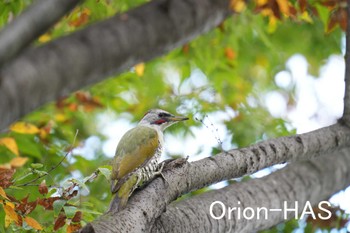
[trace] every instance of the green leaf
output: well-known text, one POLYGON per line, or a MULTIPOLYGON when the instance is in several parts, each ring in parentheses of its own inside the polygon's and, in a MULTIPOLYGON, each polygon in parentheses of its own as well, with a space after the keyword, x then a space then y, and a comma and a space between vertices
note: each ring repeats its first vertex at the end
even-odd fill
POLYGON ((73 218, 75 213, 76 213, 77 209, 77 207, 73 206, 63 206, 64 211, 68 219, 69 218, 73 218))
POLYGON ((42 168, 44 165, 40 163, 32 163, 31 166, 32 168, 37 169, 42 168))
POLYGON ((99 167, 98 169, 107 180, 110 180, 111 172, 112 167, 110 166, 102 166, 104 167, 99 167))
POLYGON ((63 207, 66 203, 68 201, 64 200, 58 199, 60 200, 56 200, 53 204, 54 216, 58 216, 61 211, 63 207))

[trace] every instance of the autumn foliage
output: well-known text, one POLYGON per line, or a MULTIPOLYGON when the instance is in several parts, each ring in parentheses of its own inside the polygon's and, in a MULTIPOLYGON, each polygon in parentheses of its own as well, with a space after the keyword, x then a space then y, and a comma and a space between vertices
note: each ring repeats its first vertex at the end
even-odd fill
MULTIPOLYGON (((254 85, 265 86, 264 77, 256 78, 259 70, 264 69, 267 74, 274 59, 262 56, 270 52, 271 43, 266 50, 257 50, 252 43, 241 43, 231 38, 236 31, 244 33, 245 25, 234 25, 223 22, 204 42, 200 40, 188 43, 168 57, 153 64, 141 62, 119 78, 118 85, 105 84, 103 88, 97 87, 92 91, 82 90, 60 99, 10 126, 8 130, 0 135, 0 226, 4 225, 4 230, 34 230, 75 232, 87 222, 92 220, 103 213, 109 200, 108 180, 110 171, 105 157, 98 155, 96 159, 91 161, 78 154, 73 154, 74 148, 80 147, 91 134, 93 125, 100 123, 87 118, 100 110, 118 109, 138 115, 142 114, 152 105, 156 105, 160 97, 164 97, 162 101, 174 109, 186 101, 193 103, 196 97, 200 107, 194 106, 209 112, 221 108, 239 109, 242 105, 248 105, 245 101, 247 95, 254 90, 251 77, 256 77, 254 85), (221 88, 222 96, 216 93, 211 96, 215 100, 205 101, 206 93, 200 88, 185 94, 168 86, 159 88, 161 82, 159 64, 174 58, 173 64, 181 66, 181 82, 188 78, 194 63, 213 79, 214 88, 221 88), (248 52, 255 57, 242 65, 243 57, 248 52), (133 95, 137 95, 136 99, 141 100, 135 104, 128 104, 127 97, 132 99, 133 95), (129 83, 140 90, 135 94, 129 83), (253 48, 245 51, 238 44, 253 48), (211 48, 216 48, 214 53, 207 52, 211 48), (98 181, 100 173, 105 177, 98 181), (71 174, 78 174, 78 179, 71 174), (119 93, 131 95, 126 97, 119 93)), ((253 1, 231 0, 230 7, 236 16, 247 11, 262 19, 264 28, 253 32, 263 34, 265 39, 277 30, 278 26, 291 21, 300 24, 311 24, 321 21, 324 27, 323 33, 328 35, 341 28, 344 32, 347 26, 346 0, 322 0, 316 1, 298 0, 294 1, 282 0, 257 0, 253 1)), ((87 1, 67 15, 50 30, 37 39, 38 44, 47 42, 109 16, 132 8, 136 4, 119 1, 99 0, 101 1, 87 1)), ((228 129, 235 132, 232 139, 235 145, 242 146, 266 136, 280 136, 288 133, 281 125, 279 120, 271 120, 265 112, 243 109, 232 121, 233 125, 228 125, 228 129), (283 129, 276 133, 246 131, 247 125, 258 130, 262 127, 248 116, 260 116, 268 128, 283 129)), ((10 16, 23 10, 10 11, 8 7, 6 18, 1 18, 0 23, 5 24, 10 20, 10 16)), ((337 208, 332 208, 333 217, 327 225, 333 225, 337 220, 337 208)), ((322 228, 324 223, 317 221, 312 223, 322 228)), ((139 0, 137 4, 148 2, 139 0)), ((343 227, 345 220, 340 222, 343 227)), ((17 8, 23 7, 18 3, 17 8)), ((250 39, 255 42, 253 35, 250 39)))

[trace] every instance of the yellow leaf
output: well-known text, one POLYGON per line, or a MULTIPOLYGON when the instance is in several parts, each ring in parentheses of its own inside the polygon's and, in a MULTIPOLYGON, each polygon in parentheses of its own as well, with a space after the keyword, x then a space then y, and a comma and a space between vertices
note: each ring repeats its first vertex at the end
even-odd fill
POLYGON ((55 115, 55 120, 58 122, 63 122, 67 120, 67 119, 66 115, 59 113, 55 115))
POLYGON ((0 188, 0 196, 1 196, 6 199, 9 200, 9 199, 6 194, 5 190, 1 187, 0 188))
POLYGON ((41 35, 38 39, 39 42, 44 43, 51 40, 51 36, 48 34, 45 34, 41 35))
POLYGON ((281 12, 288 16, 289 14, 289 1, 287 0, 277 0, 278 5, 281 12))
POLYGON ((313 23, 313 20, 310 16, 307 11, 304 11, 301 15, 301 19, 309 23, 313 23))
POLYGON ((15 167, 16 168, 21 167, 27 162, 28 158, 26 157, 15 157, 17 158, 13 158, 10 162, 11 167, 15 167))
POLYGON ((29 123, 23 122, 18 122, 10 126, 10 129, 15 132, 19 133, 28 134, 35 134, 39 132, 39 129, 34 125, 29 123))
POLYGON ((19 222, 19 218, 13 207, 12 207, 9 205, 5 204, 4 206, 4 210, 7 217, 8 216, 11 221, 15 221, 16 223, 19 222))
POLYGON ((246 5, 246 4, 244 0, 231 0, 230 2, 230 6, 233 11, 239 13, 243 11, 244 9, 245 11, 246 5))
POLYGON ((19 154, 18 147, 16 142, 13 138, 7 137, 3 138, 1 138, 0 141, 0 145, 2 145, 6 147, 8 149, 13 153, 18 156, 19 156, 19 154))
POLYGON ((5 215, 5 228, 6 228, 10 225, 13 220, 7 215, 5 215))
POLYGON ((39 230, 43 230, 42 226, 34 219, 28 216, 27 215, 24 219, 24 220, 28 225, 34 229, 39 230))
POLYGON ((136 74, 140 77, 143 76, 145 68, 145 64, 144 63, 140 63, 136 65, 135 64, 135 68, 134 66, 136 74))

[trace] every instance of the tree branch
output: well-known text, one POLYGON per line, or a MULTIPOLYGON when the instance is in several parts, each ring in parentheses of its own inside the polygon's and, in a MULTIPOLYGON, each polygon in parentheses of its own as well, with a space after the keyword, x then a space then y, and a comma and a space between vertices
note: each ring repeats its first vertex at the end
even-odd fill
POLYGON ((13 58, 21 52, 21 51, 52 26, 64 15, 76 6, 81 0, 38 0, 34 3, 19 16, 7 25, 0 33, 0 67, 7 61, 13 58))
MULTIPOLYGON (((347 148, 336 153, 330 154, 308 161, 294 163, 266 177, 259 179, 255 179, 245 182, 233 184, 220 190, 212 191, 199 195, 193 197, 186 200, 174 203, 167 207, 166 211, 157 219, 151 232, 253 232, 269 228, 279 223, 295 217, 295 212, 288 211, 288 218, 284 218, 284 204, 288 208, 294 208, 298 206, 297 214, 300 214, 304 210, 305 203, 309 201, 313 205, 317 205, 320 201, 327 200, 332 194, 345 188, 350 184, 350 150, 347 148), (210 206, 214 201, 219 201, 223 203, 226 208, 226 214, 224 218, 217 220, 210 216, 210 206), (245 219, 242 214, 243 210, 248 207, 252 208, 256 215, 250 220, 245 219), (262 210, 259 220, 257 217, 257 208, 263 207, 268 210, 273 209, 280 209, 283 211, 268 211, 266 215, 262 210), (240 208, 240 210, 233 211, 229 215, 227 207, 235 208, 240 208)), ((219 204, 215 204, 212 213, 217 217, 221 215, 223 210, 219 204)), ((252 211, 247 211, 247 216, 251 216, 252 211)))
POLYGON ((337 124, 332 126, 324 128, 308 133, 292 136, 273 139, 258 143, 249 147, 221 153, 217 155, 187 164, 181 167, 164 172, 164 175, 169 185, 164 184, 162 179, 156 179, 144 189, 136 193, 131 197, 126 209, 118 213, 112 212, 108 213, 96 221, 89 224, 84 228, 83 232, 122 232, 126 231, 135 232, 147 232, 152 225, 156 218, 162 214, 168 204, 180 196, 193 190, 201 188, 220 181, 238 177, 255 172, 261 169, 272 165, 289 161, 303 160, 307 160, 316 156, 322 153, 329 153, 339 148, 350 145, 350 128, 337 124))
POLYGON ((142 61, 146 61, 163 54, 191 40, 197 36, 221 23, 229 14, 229 0, 155 0, 121 15, 116 16, 75 33, 48 43, 40 47, 30 49, 21 54, 17 59, 7 64, 0 71, 0 130, 6 127, 15 120, 43 104, 88 85, 102 80, 109 75, 121 72, 142 61))
POLYGON ((349 21, 350 13, 350 0, 348 0, 347 3, 347 14, 348 20, 346 32, 346 45, 345 62, 346 66, 345 67, 345 87, 344 106, 344 110, 342 119, 346 125, 350 126, 350 25, 349 21))

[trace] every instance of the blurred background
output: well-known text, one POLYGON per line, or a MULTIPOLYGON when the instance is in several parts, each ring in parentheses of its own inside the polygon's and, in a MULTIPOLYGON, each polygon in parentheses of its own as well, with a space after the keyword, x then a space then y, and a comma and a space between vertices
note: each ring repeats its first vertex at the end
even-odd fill
MULTIPOLYGON (((50 191, 48 195, 53 195, 73 180, 84 180, 100 166, 106 165, 113 156, 118 142, 124 133, 135 125, 150 108, 161 108, 171 112, 190 117, 189 121, 170 127, 165 134, 165 148, 162 159, 189 156, 190 161, 198 160, 226 150, 248 146, 262 140, 311 131, 334 123, 342 116, 344 89, 344 58, 345 36, 339 27, 329 28, 330 9, 314 2, 310 7, 318 12, 308 11, 294 17, 285 16, 278 19, 268 12, 257 14, 248 9, 234 15, 215 29, 199 37, 182 47, 149 62, 141 63, 119 75, 60 99, 30 114, 23 120, 37 127, 37 133, 21 133, 11 130, 0 136, 14 138, 18 146, 20 155, 29 158, 30 162, 16 172, 15 176, 19 184, 33 178, 33 170, 46 171, 60 162, 73 142, 75 148, 60 165, 45 178, 50 191), (42 168, 29 167, 31 163, 42 164, 42 168), (78 129, 78 137, 73 140, 78 129)), ((56 26, 39 38, 37 45, 44 43, 119 12, 123 12, 147 1, 88 0, 59 22, 56 26)), ((350 187, 331 197, 337 218, 325 226, 305 219, 289 221, 264 232, 350 232, 350 226, 346 225, 350 212, 350 187)), ((110 201, 109 182, 102 176, 84 186, 77 198, 72 200, 84 214, 84 221, 90 221, 105 211, 110 201)), ((4 25, 32 2, 28 1, 7 1, 0 3, 0 25, 4 25)), ((8 191, 21 199, 30 193, 29 199, 35 199, 38 192, 36 186, 20 191, 16 190, 8 191)), ((262 177, 286 165, 277 165, 234 181, 262 177)), ((15 156, 9 149, 0 145, 0 162, 4 163, 15 156)), ((224 181, 195 192, 191 195, 226 186, 230 181, 224 181)), ((40 209, 33 212, 37 219, 44 221, 51 213, 40 213, 40 209)))

